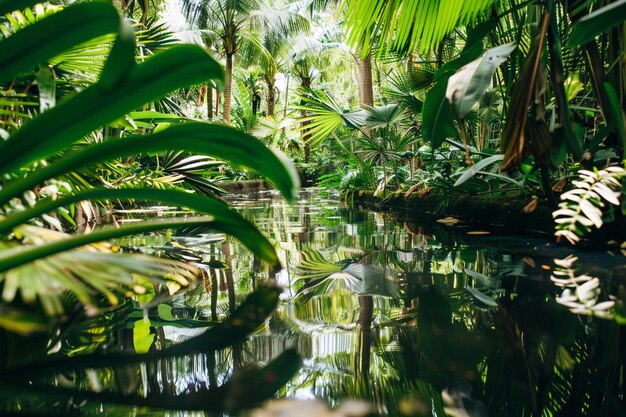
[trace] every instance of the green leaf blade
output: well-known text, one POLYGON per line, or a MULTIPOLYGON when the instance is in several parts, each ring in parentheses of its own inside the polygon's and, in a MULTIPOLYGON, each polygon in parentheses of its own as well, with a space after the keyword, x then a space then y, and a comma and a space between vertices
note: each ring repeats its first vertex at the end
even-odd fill
POLYGON ((211 79, 221 79, 223 72, 220 64, 199 47, 192 45, 178 45, 158 54, 141 64, 135 66, 124 82, 113 88, 108 88, 106 84, 97 83, 28 122, 17 132, 8 139, 0 144, 0 171, 4 173, 11 172, 20 168, 27 164, 43 159, 65 149, 71 144, 92 131, 118 119, 149 102, 157 99, 176 89, 190 86, 211 79))
POLYGON ((572 31, 567 42, 566 46, 571 47, 579 46, 590 42, 596 37, 612 29, 626 20, 626 0, 618 0, 599 9, 582 18, 573 25, 572 31))
POLYGON ((64 51, 83 42, 88 41, 99 36, 117 32, 119 28, 120 20, 118 13, 112 5, 100 2, 92 2, 73 5, 17 32, 0 42, 0 82, 7 81, 19 73, 30 71, 39 64, 43 63, 64 51))

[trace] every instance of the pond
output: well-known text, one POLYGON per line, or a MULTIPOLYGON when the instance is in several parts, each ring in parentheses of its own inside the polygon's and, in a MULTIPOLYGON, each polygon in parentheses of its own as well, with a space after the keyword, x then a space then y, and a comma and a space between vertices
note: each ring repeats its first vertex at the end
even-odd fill
MULTIPOLYGON (((152 323, 145 320, 146 312, 127 310, 113 314, 135 318, 118 327, 114 318, 69 336, 66 350, 87 351, 96 344, 118 350, 149 349, 152 344, 181 342, 205 330, 200 324, 225 319, 253 290, 271 280, 283 287, 279 305, 266 322, 244 342, 207 354, 194 354, 158 362, 156 366, 128 367, 90 373, 81 386, 125 392, 157 392, 173 398, 230 383, 237 394, 228 394, 243 407, 282 371, 249 379, 243 368, 267 364, 283 353, 295 348, 303 364, 278 392, 279 397, 305 400, 318 398, 335 408, 348 399, 363 399, 372 404, 375 413, 392 416, 436 416, 625 415, 624 368, 626 357, 620 300, 624 296, 624 254, 617 250, 577 251, 556 243, 548 236, 510 236, 499 230, 487 230, 450 218, 411 219, 403 214, 386 214, 347 208, 337 196, 304 189, 298 203, 290 206, 272 191, 230 197, 230 203, 258 225, 274 242, 285 270, 272 271, 238 243, 198 230, 177 230, 170 236, 136 237, 120 243, 147 252, 163 252, 204 265, 203 283, 171 303, 159 306, 152 323)), ((148 409, 90 403, 82 408, 84 415, 195 415, 191 412, 155 412, 148 409)), ((167 208, 154 209, 160 215, 170 215, 167 208)), ((303 415, 303 408, 294 408, 290 415, 303 415)), ((121 220, 130 213, 115 213, 121 220)))

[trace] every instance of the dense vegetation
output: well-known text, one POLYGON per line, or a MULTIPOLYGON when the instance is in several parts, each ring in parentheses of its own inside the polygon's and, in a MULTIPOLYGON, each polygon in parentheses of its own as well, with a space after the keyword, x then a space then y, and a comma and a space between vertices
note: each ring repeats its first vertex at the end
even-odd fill
MULTIPOLYGON (((206 271, 178 255, 151 256, 127 250, 123 243, 129 236, 169 229, 219 232, 239 241, 273 269, 281 266, 273 243, 250 222, 222 201, 221 181, 265 178, 288 200, 295 200, 300 182, 346 193, 370 191, 382 201, 391 196, 439 196, 439 210, 458 195, 523 200, 527 213, 541 206, 553 211, 557 239, 574 244, 609 221, 622 221, 626 207, 621 199, 626 155, 626 47, 625 40, 626 0, 433 0, 395 1, 181 0, 181 12, 197 45, 182 44, 161 20, 165 5, 147 1, 44 3, 28 0, 0 0, 0 334, 5 352, 27 341, 29 349, 0 363, 0 389, 4 392, 33 393, 175 409, 238 410, 226 394, 250 397, 250 403, 270 397, 298 368, 298 357, 291 351, 247 375, 252 381, 273 377, 263 390, 231 381, 205 394, 214 400, 210 407, 196 398, 117 395, 56 386, 43 377, 57 372, 154 361, 222 348, 241 340, 261 324, 279 300, 274 285, 260 287, 222 323, 186 323, 211 330, 182 344, 155 351, 137 341, 133 354, 101 355, 102 342, 88 333, 95 320, 110 326, 108 313, 125 309, 147 312, 206 277, 206 271), (118 225, 109 210, 153 204, 169 205, 189 210, 185 215, 118 225), (67 344, 68 335, 79 334, 82 343, 67 344)), ((231 263, 228 243, 223 243, 226 263, 231 263)))

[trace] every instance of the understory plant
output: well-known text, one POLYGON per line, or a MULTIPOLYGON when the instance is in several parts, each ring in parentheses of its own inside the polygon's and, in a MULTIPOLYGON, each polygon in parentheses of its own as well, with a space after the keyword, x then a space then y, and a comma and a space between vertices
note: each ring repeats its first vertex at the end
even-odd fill
MULTIPOLYGON (((96 81, 29 117, 19 114, 14 103, 8 102, 10 113, 3 120, 7 136, 0 144, 0 172, 2 176, 0 193, 1 221, 0 281, 2 285, 2 309, 11 319, 2 321, 2 326, 23 333, 46 330, 51 323, 50 317, 59 317, 74 308, 67 298, 68 291, 92 313, 99 306, 114 304, 135 288, 134 273, 159 281, 166 277, 178 276, 179 284, 189 282, 198 272, 194 267, 175 261, 155 259, 133 254, 119 254, 109 246, 98 243, 123 236, 185 225, 201 225, 235 236, 271 265, 279 263, 273 247, 255 227, 221 201, 209 195, 200 195, 177 189, 160 189, 140 184, 83 183, 81 187, 60 186, 63 178, 76 177, 100 164, 145 155, 182 151, 205 155, 255 170, 275 183, 291 199, 297 182, 291 166, 252 137, 229 127, 185 120, 162 126, 150 134, 108 136, 95 142, 82 139, 103 126, 119 126, 118 120, 147 103, 160 98, 173 90, 209 80, 222 81, 223 72, 219 64, 199 47, 187 45, 172 46, 139 63, 135 59, 136 45, 134 28, 120 17, 113 6, 100 3, 84 3, 70 6, 17 30, 0 41, 0 80, 5 95, 13 93, 22 80, 32 78, 33 68, 54 73, 54 59, 105 36, 116 40, 108 48, 108 57, 96 81), (150 221, 119 227, 99 227, 91 233, 55 234, 28 223, 84 201, 114 201, 118 200, 159 202, 189 208, 209 216, 150 221)), ((45 100, 44 89, 38 80, 39 100, 45 100)), ((22 2, 12 7, 26 7, 32 3, 22 2)))
MULTIPOLYGON (((222 323, 204 323, 210 330, 183 343, 155 350, 148 344, 130 353, 87 354, 71 357, 55 354, 66 336, 82 324, 97 317, 99 325, 85 328, 93 336, 129 299, 140 300, 145 313, 170 295, 190 286, 203 273, 199 267, 185 262, 133 253, 120 253, 120 247, 107 241, 169 228, 198 227, 229 235, 243 243, 262 260, 275 267, 280 264, 273 246, 254 225, 217 198, 201 179, 196 177, 196 193, 176 185, 183 178, 199 174, 195 169, 216 160, 251 169, 273 182, 286 198, 294 199, 298 181, 291 164, 249 135, 228 126, 210 124, 148 111, 148 104, 180 88, 204 82, 223 82, 222 66, 198 46, 182 45, 167 47, 150 57, 137 60, 136 31, 111 5, 99 1, 69 5, 6 33, 0 44, 0 79, 2 135, 0 146, 0 324, 2 352, 25 340, 38 354, 1 358, 0 383, 3 407, 9 412, 29 412, 29 406, 19 398, 52 398, 71 405, 75 399, 160 408, 223 411, 243 408, 272 395, 299 367, 299 357, 290 349, 265 368, 242 373, 246 380, 266 380, 261 390, 256 383, 241 388, 236 382, 203 389, 192 395, 173 396, 153 388, 142 393, 81 389, 79 384, 59 384, 60 374, 81 375, 127 367, 222 349, 242 340, 265 320, 278 302, 279 289, 270 285, 256 290, 222 323), (183 207, 202 214, 95 228, 87 231, 52 231, 44 225, 71 226, 71 208, 89 203, 118 201, 142 201, 183 207), (87 80, 77 89, 67 93, 68 80, 63 73, 63 62, 95 48, 105 59, 94 81, 87 80), (143 158, 164 166, 172 181, 151 182, 137 175, 110 182, 94 173, 143 158), (40 346, 41 335, 49 336, 48 345, 40 346), (243 403, 232 400, 242 396, 251 400, 243 403)), ((42 7, 29 0, 0 3, 0 14, 23 8, 26 17, 42 7)))
POLYGON ((623 167, 612 166, 604 169, 591 171, 582 169, 578 171, 578 179, 572 182, 574 188, 563 193, 560 197, 559 209, 553 212, 556 225, 555 236, 567 239, 570 243, 575 244, 579 242, 580 238, 591 232, 593 228, 600 229, 606 221, 610 221, 614 217, 607 209, 607 203, 613 207, 612 211, 621 210, 620 203, 620 198, 622 194, 622 186, 621 179, 626 175, 623 167))

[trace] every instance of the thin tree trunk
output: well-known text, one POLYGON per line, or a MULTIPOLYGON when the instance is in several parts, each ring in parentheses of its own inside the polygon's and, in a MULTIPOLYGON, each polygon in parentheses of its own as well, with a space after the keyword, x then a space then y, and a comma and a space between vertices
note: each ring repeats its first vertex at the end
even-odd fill
POLYGON ((225 124, 230 124, 231 116, 232 90, 232 84, 233 62, 233 53, 227 53, 226 57, 225 80, 224 97, 223 120, 225 124))
POLYGON ((210 276, 211 284, 211 319, 216 322, 218 318, 217 312, 218 294, 218 285, 217 276, 213 273, 209 272, 210 276))
MULTIPOLYGON (((310 154, 310 142, 311 134, 303 130, 302 136, 304 159, 305 164, 309 162, 310 154)), ((311 87, 311 77, 306 77, 301 79, 301 88, 305 91, 311 87)), ((303 128, 311 123, 310 121, 305 121, 301 123, 303 128)), ((301 110, 301 117, 306 117, 308 113, 304 110, 301 110)))
POLYGON ((369 53, 365 58, 357 58, 357 62, 359 75, 359 92, 360 106, 373 106, 374 104, 373 84, 371 56, 369 53))
POLYGON ((207 86, 203 86, 205 85, 201 86, 199 91, 198 98, 196 104, 197 107, 199 107, 203 105, 206 98, 206 94, 207 86))
POLYGON ((214 113, 215 117, 217 118, 219 114, 219 110, 221 98, 221 95, 219 90, 216 90, 215 106, 214 113))
POLYGON ((265 81, 267 85, 268 90, 267 101, 267 117, 273 117, 275 113, 275 104, 276 98, 274 80, 275 79, 267 77, 265 81))
POLYGON ((286 79, 286 84, 285 99, 284 112, 283 117, 287 117, 288 108, 289 98, 289 90, 290 78, 289 74, 287 74, 286 79))
POLYGON ((207 114, 209 122, 212 118, 213 114, 213 88, 211 85, 207 85, 207 98, 206 96, 207 104, 207 114))

